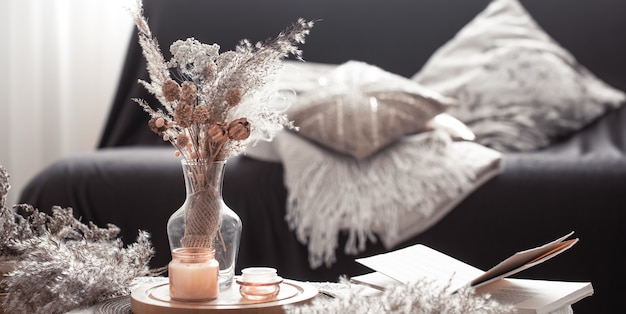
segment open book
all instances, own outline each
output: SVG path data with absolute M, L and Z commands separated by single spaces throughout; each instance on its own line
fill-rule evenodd
M 465 286 L 473 286 L 478 293 L 489 293 L 497 300 L 503 303 L 513 304 L 523 313 L 548 313 L 574 303 L 583 298 L 593 294 L 593 289 L 590 282 L 570 282 L 505 278 L 541 263 L 563 252 L 577 243 L 578 239 L 567 239 L 574 233 L 572 232 L 560 238 L 541 246 L 516 253 L 485 272 L 447 255 L 420 244 L 390 252 L 355 260 L 377 272 L 351 278 L 355 282 L 369 285 L 381 289 L 390 284 L 407 283 L 425 278 L 435 281 L 443 287 L 449 286 L 451 294 Z

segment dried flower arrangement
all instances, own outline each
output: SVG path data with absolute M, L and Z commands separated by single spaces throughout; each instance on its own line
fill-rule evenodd
M 478 295 L 472 287 L 466 287 L 453 294 L 449 294 L 449 287 L 441 287 L 432 282 L 425 279 L 407 284 L 399 284 L 388 287 L 379 295 L 374 296 L 363 294 L 363 286 L 353 285 L 345 278 L 341 278 L 339 283 L 330 284 L 330 290 L 336 290 L 338 285 L 343 292 L 332 294 L 334 298 L 316 298 L 310 304 L 294 306 L 285 306 L 286 313 L 295 314 L 307 314 L 312 313 L 316 314 L 331 313 L 388 313 L 401 314 L 416 313 L 425 314 L 429 313 L 446 314 L 465 313 L 488 314 L 498 314 L 515 313 L 517 309 L 513 305 L 499 303 L 488 295 Z
M 148 264 L 154 253 L 147 233 L 140 232 L 136 242 L 126 247 L 118 237 L 120 229 L 113 225 L 109 225 L 105 228 L 100 228 L 92 223 L 84 224 L 72 216 L 72 208 L 52 207 L 52 215 L 41 212 L 30 205 L 23 204 L 8 208 L 5 204 L 6 196 L 10 188 L 8 173 L 0 165 L 0 255 L 2 262 L 11 262 L 11 269 L 0 282 L 0 288 L 7 293 L 1 305 L 6 313 L 63 313 L 77 308 L 86 307 L 116 296 L 128 295 L 133 280 L 138 277 L 154 275 L 158 272 L 149 268 Z
M 142 99 L 134 99 L 151 116 L 148 124 L 151 130 L 171 143 L 187 161 L 212 161 L 223 160 L 242 152 L 250 135 L 255 134 L 255 139 L 270 139 L 285 126 L 292 126 L 284 112 L 271 105 L 269 99 L 277 96 L 276 91 L 266 87 L 282 65 L 281 59 L 292 55 L 301 60 L 302 51 L 297 48 L 313 26 L 313 22 L 300 19 L 292 26 L 272 40 L 254 44 L 242 39 L 234 51 L 219 52 L 220 46 L 216 44 L 204 44 L 193 38 L 175 41 L 170 47 L 172 58 L 166 62 L 143 14 L 142 2 L 138 0 L 138 8 L 132 12 L 139 35 L 139 41 L 146 59 L 150 82 L 139 80 L 142 85 L 159 100 L 165 110 L 154 109 Z
M 217 223 L 219 219 L 219 209 L 206 200 L 216 188 L 211 186 L 212 180 L 208 177 L 215 161 L 223 161 L 242 152 L 251 140 L 270 140 L 277 132 L 285 127 L 294 127 L 287 118 L 285 110 L 278 110 L 272 100 L 279 96 L 277 90 L 268 87 L 282 65 L 282 59 L 292 55 L 301 60 L 302 52 L 296 45 L 303 43 L 314 23 L 300 19 L 289 28 L 272 40 L 253 44 L 247 40 L 241 40 L 234 51 L 219 52 L 220 46 L 216 44 L 204 44 L 193 38 L 175 41 L 170 47 L 172 58 L 167 62 L 144 17 L 142 0 L 137 0 L 137 6 L 131 12 L 138 30 L 139 40 L 146 61 L 150 82 L 138 80 L 158 100 L 162 107 L 155 109 L 143 100 L 133 99 L 151 116 L 147 124 L 153 132 L 161 136 L 175 147 L 177 156 L 181 156 L 190 167 L 194 191 L 200 191 L 196 197 L 198 206 L 190 206 L 185 218 L 186 224 L 183 246 L 196 246 L 212 248 L 212 240 L 217 232 Z

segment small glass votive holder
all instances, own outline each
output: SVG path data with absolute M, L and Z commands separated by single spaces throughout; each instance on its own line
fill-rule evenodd
M 277 276 L 276 269 L 268 267 L 250 267 L 242 270 L 242 276 L 235 281 L 240 285 L 240 293 L 243 298 L 254 301 L 259 301 L 272 299 L 276 297 L 280 290 L 280 284 L 284 280 L 279 276 Z

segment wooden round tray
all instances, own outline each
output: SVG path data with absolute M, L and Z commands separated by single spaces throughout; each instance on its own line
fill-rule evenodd
M 131 305 L 132 313 L 137 314 L 142 314 L 146 313 L 155 314 L 167 313 L 172 314 L 205 313 L 213 313 L 219 311 L 227 311 L 230 313 L 283 313 L 282 306 L 285 305 L 302 303 L 308 301 L 317 295 L 317 289 L 311 285 L 306 283 L 285 279 L 280 285 L 280 292 L 275 298 L 263 301 L 253 301 L 242 298 L 239 292 L 239 286 L 234 280 L 231 287 L 220 292 L 218 298 L 214 300 L 202 302 L 183 302 L 171 300 L 169 293 L 169 283 L 160 283 L 144 285 L 132 291 L 131 296 Z

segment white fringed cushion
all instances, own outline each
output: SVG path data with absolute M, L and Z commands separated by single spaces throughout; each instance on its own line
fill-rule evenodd
M 405 135 L 423 131 L 427 121 L 445 110 L 454 101 L 425 88 L 411 80 L 385 71 L 377 67 L 361 62 L 351 61 L 337 67 L 328 75 L 318 79 L 318 87 L 309 90 L 298 97 L 288 111 L 288 116 L 300 130 L 299 134 L 337 152 L 349 155 L 358 159 L 366 158 Z
M 605 84 L 576 61 L 574 57 L 546 34 L 517 0 L 494 0 L 453 38 L 436 52 L 422 69 L 412 78 L 417 82 L 442 94 L 457 99 L 459 105 L 446 111 L 468 125 L 476 135 L 477 142 L 503 151 L 533 150 L 550 144 L 557 138 L 579 129 L 612 108 L 618 107 L 626 98 L 624 93 Z
M 272 143 L 285 171 L 285 185 L 288 191 L 286 220 L 300 242 L 308 246 L 310 267 L 331 266 L 335 261 L 335 252 L 339 244 L 339 233 L 345 232 L 347 240 L 343 249 L 347 254 L 356 254 L 364 251 L 369 240 L 379 239 L 388 250 L 428 229 L 440 220 L 476 189 L 501 171 L 501 153 L 470 141 L 453 142 L 448 132 L 437 130 L 403 137 L 378 154 L 360 160 L 324 149 L 291 132 L 279 132 Z

